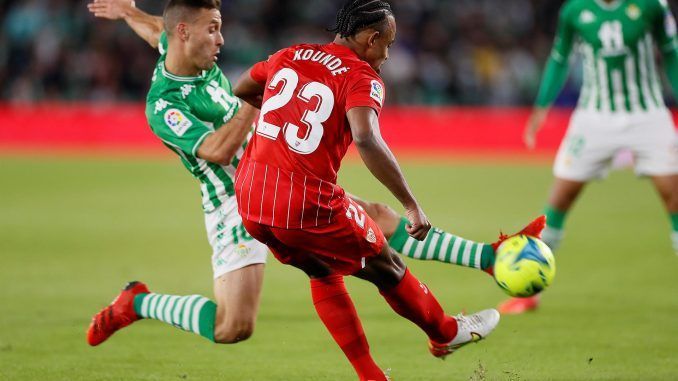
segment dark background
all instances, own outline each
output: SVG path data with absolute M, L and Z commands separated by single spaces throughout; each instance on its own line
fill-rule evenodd
M 543 65 L 550 50 L 561 0 L 393 0 L 398 26 L 397 41 L 390 53 L 390 61 L 384 66 L 383 75 L 388 87 L 390 104 L 513 105 L 529 105 L 535 98 Z M 13 103 L 60 100 L 113 101 L 138 101 L 144 98 L 158 54 L 132 32 L 123 21 L 98 20 L 88 13 L 85 0 L 8 0 L 0 3 L 0 100 Z M 335 14 L 343 1 L 297 0 L 224 0 L 222 5 L 224 45 L 219 64 L 232 81 L 250 65 L 282 47 L 301 42 L 328 42 L 333 36 L 324 29 L 333 25 Z M 579 65 L 574 65 L 570 80 L 557 103 L 571 106 L 576 100 L 580 80 Z M 154 14 L 160 14 L 166 1 L 138 0 L 136 6 Z

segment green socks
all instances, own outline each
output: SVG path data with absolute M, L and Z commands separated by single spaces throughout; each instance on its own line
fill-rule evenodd
M 549 205 L 545 205 L 543 212 L 547 217 L 546 227 L 542 232 L 542 241 L 546 243 L 553 251 L 556 251 L 559 247 L 564 235 L 563 228 L 567 212 L 557 210 Z
M 182 296 L 178 296 L 150 293 L 136 295 L 134 301 L 134 309 L 136 314 L 141 317 L 158 320 L 189 332 L 192 332 L 214 342 L 214 330 L 216 315 L 216 304 L 210 300 L 199 295 Z
M 678 213 L 670 213 L 670 217 L 672 228 L 672 229 L 674 232 L 678 232 Z
M 405 228 L 408 221 L 403 216 L 399 225 L 393 235 L 389 240 L 389 245 L 399 253 L 411 258 L 423 260 L 435 260 L 447 263 L 484 270 L 494 265 L 494 250 L 490 244 L 478 243 L 455 236 L 436 228 L 432 228 L 424 241 L 418 241 L 409 236 Z
M 547 220 L 546 219 L 547 226 L 555 229 L 562 230 L 567 212 L 557 210 L 549 205 L 544 208 L 543 212 L 546 216 Z

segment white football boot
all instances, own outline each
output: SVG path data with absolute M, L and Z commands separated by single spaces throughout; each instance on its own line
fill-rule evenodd
M 458 325 L 458 330 L 457 334 L 452 341 L 442 344 L 429 340 L 429 350 L 433 356 L 443 359 L 460 348 L 470 343 L 478 342 L 486 337 L 495 329 L 498 324 L 500 319 L 500 315 L 498 311 L 494 309 L 488 309 L 469 315 L 464 315 L 460 314 L 454 317 L 457 321 Z

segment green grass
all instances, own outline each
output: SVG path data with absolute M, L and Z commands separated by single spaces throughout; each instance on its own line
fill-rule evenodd
M 143 321 L 117 334 L 100 348 L 87 347 L 84 335 L 90 316 L 109 301 L 127 280 L 144 279 L 154 291 L 179 294 L 198 293 L 211 296 L 210 249 L 205 239 L 198 188 L 176 161 L 145 159 L 0 158 L 0 165 L 0 380 L 354 380 L 353 371 L 320 323 L 313 310 L 305 277 L 298 271 L 269 260 L 257 332 L 250 340 L 233 346 L 218 346 L 155 321 Z M 638 181 L 631 173 L 621 172 L 589 187 L 568 220 L 567 238 L 558 254 L 558 272 L 555 283 L 545 294 L 539 313 L 504 317 L 496 332 L 487 341 L 468 347 L 441 363 L 427 353 L 424 334 L 392 312 L 373 287 L 352 279 L 348 282 L 378 363 L 399 380 L 674 380 L 678 372 L 678 258 L 672 252 L 668 238 L 669 224 L 655 193 L 647 181 Z M 539 213 L 551 179 L 548 166 L 434 164 L 414 161 L 403 168 L 434 224 L 469 238 L 494 241 L 500 227 L 511 233 Z M 407 261 L 420 279 L 425 280 L 449 312 L 470 311 L 493 306 L 505 297 L 491 279 L 480 272 L 442 264 Z M 396 204 L 359 164 L 346 163 L 340 182 L 357 195 Z

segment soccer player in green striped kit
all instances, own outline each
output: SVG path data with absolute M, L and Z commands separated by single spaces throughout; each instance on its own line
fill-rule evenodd
M 674 250 L 678 253 L 678 142 L 672 118 L 664 103 L 654 59 L 655 45 L 662 55 L 666 74 L 674 91 L 678 91 L 678 42 L 676 38 L 676 23 L 665 0 L 568 0 L 561 9 L 554 46 L 547 64 L 533 113 L 527 124 L 524 137 L 528 147 L 534 147 L 536 134 L 545 120 L 549 107 L 556 98 L 567 77 L 570 55 L 575 45 L 579 45 L 583 57 L 584 79 L 578 104 L 556 158 L 554 166 L 555 181 L 544 212 L 547 217 L 547 226 L 543 233 L 543 239 L 553 250 L 557 249 L 563 236 L 565 217 L 587 182 L 605 175 L 616 152 L 622 149 L 633 151 L 636 174 L 650 177 L 664 203 L 672 224 L 671 238 Z M 519 313 L 538 307 L 539 297 L 512 299 L 500 306 L 500 311 L 507 313 Z
M 109 338 L 114 332 L 141 318 L 155 319 L 204 337 L 215 343 L 233 343 L 247 339 L 252 334 L 259 304 L 267 247 L 248 236 L 238 212 L 233 190 L 234 174 L 256 114 L 254 108 L 234 97 L 230 84 L 216 63 L 218 52 L 224 41 L 221 31 L 220 0 L 170 0 L 161 19 L 138 10 L 130 0 L 94 0 L 88 8 L 95 16 L 111 19 L 124 19 L 133 30 L 153 47 L 157 47 L 161 55 L 153 74 L 151 87 L 147 99 L 146 115 L 152 130 L 168 148 L 177 154 L 185 167 L 200 183 L 208 238 L 213 249 L 212 262 L 216 302 L 199 295 L 182 296 L 151 293 L 143 283 L 131 282 L 114 301 L 95 316 L 88 331 L 88 343 L 96 346 Z M 412 258 L 440 261 L 492 272 L 496 243 L 491 245 L 469 241 L 434 228 L 422 242 L 410 237 L 407 230 L 407 221 L 385 205 L 355 199 L 382 229 L 393 249 Z M 520 232 L 538 237 L 544 224 L 542 216 Z M 357 12 L 353 17 L 366 17 Z

